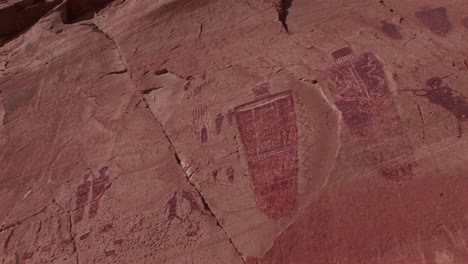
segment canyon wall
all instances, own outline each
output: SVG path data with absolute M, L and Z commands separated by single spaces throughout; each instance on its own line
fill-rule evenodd
M 310 263 L 391 264 L 396 263 L 449 264 L 468 263 L 468 218 L 465 212 L 468 201 L 468 48 L 468 2 L 460 0 L 352 0 L 138 0 L 2 0 L 0 10 L 0 263 L 204 263 L 293 264 Z

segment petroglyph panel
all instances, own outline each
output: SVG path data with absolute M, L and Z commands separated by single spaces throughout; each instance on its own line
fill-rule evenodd
M 91 174 L 86 174 L 83 178 L 83 182 L 77 188 L 76 206 L 74 216 L 74 223 L 78 223 L 82 221 L 85 217 L 86 209 L 89 205 L 88 212 L 89 218 L 93 218 L 97 215 L 100 201 L 103 195 L 109 184 L 108 167 L 102 167 L 99 172 L 99 176 L 90 180 L 92 176 Z
M 427 98 L 431 103 L 443 108 L 457 118 L 458 122 L 459 138 L 463 134 L 461 122 L 468 121 L 468 106 L 467 97 L 460 93 L 454 90 L 448 86 L 443 84 L 442 78 L 438 77 L 432 77 L 426 81 L 424 89 L 404 90 L 402 91 L 411 91 L 414 95 Z
M 235 171 L 233 167 L 229 167 L 226 171 L 226 175 L 229 182 L 232 183 L 234 182 L 235 175 Z
M 87 205 L 89 197 L 89 194 L 91 186 L 91 181 L 89 181 L 90 175 L 91 174 L 88 174 L 84 176 L 83 183 L 78 186 L 77 188 L 76 209 L 74 216 L 74 223 L 77 223 L 83 220 L 84 215 L 85 211 L 85 206 Z
M 216 129 L 216 133 L 219 134 L 221 133 L 223 123 L 224 119 L 224 114 L 223 116 L 220 112 L 215 119 Z
M 455 91 L 447 85 L 443 85 L 442 79 L 438 77 L 434 77 L 426 80 L 426 86 L 425 93 L 421 96 L 425 96 L 430 102 L 439 106 L 445 109 L 451 113 L 460 121 L 468 121 L 468 106 L 467 97 Z
M 109 177 L 108 172 L 108 168 L 104 166 L 99 172 L 100 175 L 96 178 L 93 179 L 92 184 L 92 195 L 91 204 L 89 210 L 89 218 L 93 218 L 97 215 L 100 201 L 105 191 L 108 186 Z
M 367 159 L 379 172 L 385 178 L 398 181 L 412 174 L 413 164 L 408 161 L 413 152 L 410 141 L 403 128 L 401 120 L 388 88 L 383 65 L 373 53 L 364 53 L 356 58 L 351 48 L 347 47 L 335 51 L 331 54 L 337 64 L 330 71 L 329 77 L 333 84 L 331 89 L 338 109 L 341 113 L 343 120 L 351 135 L 357 138 L 361 145 L 365 145 L 369 156 Z
M 200 228 L 199 223 L 196 221 L 191 220 L 192 216 L 190 216 L 194 213 L 206 214 L 203 207 L 200 207 L 197 200 L 191 192 L 184 190 L 180 192 L 175 192 L 172 198 L 167 202 L 167 206 L 166 210 L 168 214 L 167 223 L 170 225 L 173 221 L 177 221 L 178 224 L 182 223 L 187 224 L 186 231 L 186 236 L 189 237 L 199 236 L 198 232 Z
M 386 84 L 382 65 L 372 53 L 367 53 L 354 59 L 353 51 L 349 48 L 344 48 L 331 53 L 337 64 L 330 72 L 330 78 L 334 83 L 334 88 L 335 104 L 342 113 L 343 119 L 352 134 L 363 136 L 368 136 L 374 125 L 373 116 L 375 112 L 375 107 L 379 107 L 378 103 L 381 101 L 383 96 L 389 92 Z
M 192 114 L 192 118 L 194 133 L 200 140 L 202 143 L 206 143 L 208 140 L 208 107 L 206 103 L 202 103 L 204 104 L 198 104 L 193 110 Z
M 291 212 L 296 206 L 298 165 L 296 115 L 294 111 L 294 102 L 292 92 L 288 91 L 270 95 L 264 86 L 256 93 L 258 99 L 235 108 L 235 115 L 245 153 L 247 157 L 249 169 L 258 206 L 268 215 L 275 218 L 284 216 Z

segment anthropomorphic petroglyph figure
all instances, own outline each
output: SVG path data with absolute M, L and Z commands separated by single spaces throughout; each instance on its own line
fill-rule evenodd
M 168 212 L 168 219 L 171 221 L 175 219 L 182 221 L 188 220 L 189 215 L 196 211 L 202 211 L 200 207 L 192 193 L 187 191 L 178 192 L 176 191 L 171 198 L 167 203 L 166 211 Z
M 216 130 L 217 134 L 220 134 L 221 132 L 224 119 L 224 115 L 220 113 L 219 113 L 216 118 L 215 121 L 216 126 Z
M 98 177 L 93 179 L 92 184 L 92 192 L 91 205 L 89 211 L 90 218 L 92 218 L 96 216 L 98 211 L 100 201 L 104 193 L 108 186 L 109 177 L 108 172 L 108 167 L 104 167 L 99 171 L 99 175 Z
M 208 135 L 209 137 L 208 131 L 209 127 L 208 112 L 208 107 L 206 103 L 202 103 L 204 104 L 199 104 L 193 109 L 192 116 L 193 126 L 195 135 L 199 138 L 202 143 L 206 143 L 208 140 Z
M 214 182 L 217 182 L 218 178 L 219 169 L 216 169 L 212 171 L 212 174 Z
M 383 63 L 372 53 L 366 53 L 356 56 L 350 47 L 346 47 L 333 51 L 331 55 L 336 63 L 329 71 L 329 78 L 331 82 L 330 89 L 334 97 L 334 102 L 341 114 L 343 121 L 352 137 L 362 145 L 366 147 L 367 157 L 366 162 L 377 170 L 382 177 L 394 181 L 400 181 L 412 175 L 413 165 L 410 160 L 413 150 L 410 140 L 407 136 L 387 84 Z M 391 143 L 380 143 L 381 137 L 392 138 Z
M 274 6 L 278 14 L 278 19 L 282 24 L 283 27 L 286 32 L 289 32 L 289 29 L 287 23 L 287 18 L 289 13 L 289 9 L 292 5 L 292 1 L 294 0 L 274 0 Z
M 92 174 L 86 174 L 83 178 L 83 182 L 77 188 L 76 207 L 75 209 L 74 222 L 77 223 L 81 222 L 84 218 L 85 214 L 85 209 L 89 204 L 89 211 L 88 209 L 89 218 L 92 218 L 96 216 L 98 211 L 100 201 L 105 191 L 109 185 L 108 167 L 103 167 L 99 172 L 99 176 L 92 179 Z
M 409 90 L 407 89 L 399 91 L 407 91 L 411 92 L 415 95 L 427 98 L 430 102 L 439 106 L 443 108 L 448 111 L 456 117 L 458 121 L 459 137 L 461 137 L 463 132 L 461 122 L 468 121 L 468 106 L 467 97 L 446 85 L 443 85 L 443 80 L 439 77 L 432 77 L 426 81 L 425 89 L 421 89 Z
M 235 172 L 233 167 L 229 167 L 226 171 L 226 174 L 229 182 L 232 183 L 234 182 Z
M 77 188 L 76 209 L 75 207 L 74 223 L 78 223 L 83 220 L 85 211 L 85 208 L 88 202 L 91 185 L 91 181 L 88 179 L 92 176 L 90 174 L 86 174 L 83 178 L 83 183 L 80 184 Z
M 236 120 L 241 140 L 248 163 L 249 170 L 257 203 L 261 210 L 271 217 L 278 218 L 290 214 L 294 209 L 296 205 L 298 162 L 297 143 L 298 145 L 296 117 L 292 91 L 286 91 L 274 94 L 269 93 L 270 85 L 266 82 L 255 87 L 253 91 L 256 96 L 255 100 L 239 106 L 235 108 Z M 227 177 L 234 181 L 233 170 Z
M 177 200 L 178 202 L 177 196 L 177 192 L 174 192 L 174 194 L 171 198 L 167 203 L 168 219 L 171 221 L 177 218 L 177 219 L 182 220 L 178 215 L 177 212 Z
M 369 136 L 373 126 L 376 126 L 374 117 L 376 112 L 382 105 L 379 101 L 385 100 L 384 94 L 389 92 L 388 91 L 384 77 L 383 66 L 372 53 L 367 53 L 363 54 L 356 58 L 352 49 L 348 47 L 344 47 L 335 51 L 331 54 L 337 64 L 330 70 L 330 78 L 333 83 L 332 89 L 335 99 L 335 103 L 343 115 L 343 119 L 352 134 L 358 135 L 362 137 Z

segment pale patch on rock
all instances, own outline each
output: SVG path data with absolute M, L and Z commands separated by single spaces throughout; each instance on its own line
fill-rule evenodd
M 435 260 L 434 260 L 436 264 L 455 264 L 454 259 L 452 254 L 446 250 L 441 250 L 436 252 Z

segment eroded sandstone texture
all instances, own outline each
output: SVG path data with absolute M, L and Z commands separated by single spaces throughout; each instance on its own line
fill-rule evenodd
M 14 1 L 5 0 L 0 2 L 0 45 L 12 38 L 23 31 L 29 28 L 54 7 L 60 3 L 60 0 L 34 0 Z
M 468 264 L 468 152 L 468 46 L 468 2 L 461 0 L 431 1 L 409 0 L 313 0 L 155 0 L 20 1 L 0 1 L 0 264 L 27 263 L 83 264 L 94 263 L 154 263 L 345 264 L 377 263 Z

